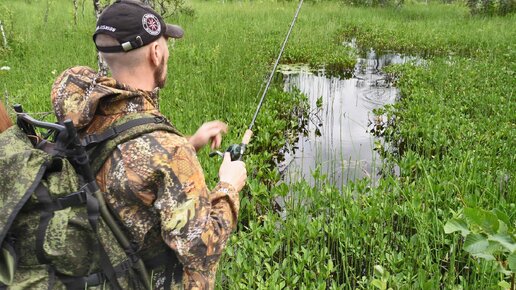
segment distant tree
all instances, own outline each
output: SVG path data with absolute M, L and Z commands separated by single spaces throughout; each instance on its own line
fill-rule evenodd
M 185 5 L 185 0 L 140 0 L 141 2 L 150 6 L 154 9 L 164 17 L 172 16 L 173 15 L 182 12 L 182 9 Z M 114 0 L 93 0 L 95 8 L 95 11 L 100 13 L 104 7 L 114 2 Z

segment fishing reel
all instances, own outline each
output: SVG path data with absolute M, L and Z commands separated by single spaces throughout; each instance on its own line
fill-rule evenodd
M 230 153 L 231 161 L 242 160 L 246 145 L 242 143 L 240 144 L 233 144 L 229 146 L 225 152 L 229 152 Z M 209 154 L 210 158 L 218 155 L 222 157 L 223 159 L 224 155 L 225 154 L 219 151 L 214 151 Z
M 253 133 L 249 128 L 244 134 L 244 136 L 242 140 L 242 143 L 238 144 L 233 144 L 229 146 L 225 152 L 229 152 L 230 153 L 231 161 L 243 160 L 242 159 L 243 155 L 245 151 L 247 144 L 249 144 L 251 138 Z M 210 157 L 213 157 L 217 155 L 221 156 L 223 159 L 224 155 L 225 154 L 219 151 L 214 151 L 209 154 Z

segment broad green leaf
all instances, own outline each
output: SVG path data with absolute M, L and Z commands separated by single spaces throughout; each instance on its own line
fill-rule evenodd
M 498 287 L 499 286 L 504 289 L 509 289 L 511 285 L 507 282 L 505 281 L 501 281 L 498 283 Z
M 507 234 L 509 229 L 508 228 L 507 224 L 501 220 L 499 220 L 499 228 L 497 232 L 499 234 Z
M 489 236 L 488 239 L 489 245 L 483 252 L 483 253 L 487 254 L 491 254 L 493 255 L 502 252 L 504 252 L 504 247 L 498 242 L 489 240 Z
M 478 226 L 483 230 L 490 234 L 493 234 L 497 232 L 499 226 L 499 222 L 497 216 L 491 212 L 476 208 L 464 208 L 464 214 L 466 218 L 470 224 L 474 224 Z
M 465 221 L 461 219 L 451 219 L 445 224 L 444 229 L 445 233 L 447 234 L 452 233 L 457 231 L 461 231 L 462 236 L 467 236 L 470 232 Z
M 470 253 L 473 254 L 481 253 L 482 252 L 488 247 L 489 243 L 488 241 L 483 235 L 479 234 L 469 234 L 466 238 L 464 244 L 464 249 Z
M 384 273 L 384 270 L 382 266 L 380 265 L 375 265 L 374 267 L 374 271 L 377 276 L 382 277 L 383 277 Z
M 516 243 L 510 235 L 506 234 L 496 234 L 494 235 L 490 235 L 488 236 L 488 240 L 497 242 L 499 243 L 506 249 L 511 253 L 515 251 L 516 251 Z
M 497 259 L 493 256 L 494 255 L 483 253 L 476 253 L 478 254 L 473 254 L 473 256 L 477 257 L 475 258 L 480 258 L 484 259 L 488 261 L 493 261 Z
M 386 290 L 386 284 L 385 282 L 378 279 L 374 279 L 371 283 L 372 285 L 378 289 L 384 290 L 385 288 Z
M 502 221 L 506 224 L 510 224 L 510 220 L 507 214 L 504 212 L 498 209 L 493 209 L 492 213 L 493 212 L 496 215 L 498 219 Z
M 509 256 L 508 258 L 508 262 L 509 268 L 513 273 L 516 273 L 516 252 L 512 252 Z
M 480 225 L 482 218 L 482 213 L 480 209 L 474 208 L 464 208 L 464 217 L 471 223 L 476 225 Z

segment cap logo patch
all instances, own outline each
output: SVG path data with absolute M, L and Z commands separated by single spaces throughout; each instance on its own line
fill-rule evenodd
M 155 36 L 160 34 L 161 30 L 161 25 L 159 19 L 154 15 L 149 13 L 144 15 L 143 14 L 142 22 L 143 28 L 151 35 Z

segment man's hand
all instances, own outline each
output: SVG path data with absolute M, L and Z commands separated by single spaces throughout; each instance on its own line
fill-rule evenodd
M 230 153 L 227 151 L 224 155 L 224 159 L 220 167 L 219 172 L 219 178 L 221 182 L 226 182 L 232 185 L 238 193 L 244 186 L 247 178 L 247 174 L 244 162 L 240 161 L 231 161 Z
M 222 134 L 226 134 L 228 127 L 224 122 L 218 121 L 211 121 L 206 123 L 205 123 L 197 130 L 195 134 L 187 140 L 192 144 L 196 151 L 198 151 L 210 142 L 211 142 L 211 149 L 214 149 L 220 147 L 222 140 Z

